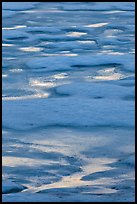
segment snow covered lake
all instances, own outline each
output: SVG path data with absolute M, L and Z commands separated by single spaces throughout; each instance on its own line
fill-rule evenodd
M 135 148 L 135 123 L 134 118 L 135 104 L 135 44 L 134 39 L 135 25 L 134 2 L 121 2 L 98 3 L 92 2 L 2 2 L 2 9 L 2 131 L 3 154 L 2 159 L 3 172 L 2 191 L 3 202 L 45 202 L 49 201 L 62 202 L 123 202 L 134 202 L 135 198 L 134 192 L 135 186 L 135 160 L 134 156 Z

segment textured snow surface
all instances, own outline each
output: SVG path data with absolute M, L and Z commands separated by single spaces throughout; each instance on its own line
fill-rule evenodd
M 134 191 L 135 168 L 134 147 L 135 123 L 134 118 L 135 106 L 134 102 L 135 96 L 135 49 L 134 34 L 135 30 L 134 15 L 134 2 L 128 2 L 16 2 L 2 2 L 2 97 L 3 155 L 2 159 L 3 169 L 3 180 L 2 184 L 3 202 L 34 202 L 68 202 L 133 202 L 135 198 Z

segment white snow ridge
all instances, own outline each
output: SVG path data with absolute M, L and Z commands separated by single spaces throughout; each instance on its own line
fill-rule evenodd
M 135 197 L 135 102 L 135 32 L 134 17 L 135 4 L 130 2 L 40 2 L 2 2 L 2 9 L 2 80 L 2 168 L 2 202 L 128 202 L 135 202 Z

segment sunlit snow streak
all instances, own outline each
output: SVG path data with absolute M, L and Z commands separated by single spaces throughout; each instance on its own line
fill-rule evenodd
M 3 79 L 4 78 L 7 78 L 9 76 L 6 74 L 2 74 Z
M 78 56 L 78 54 L 72 53 L 57 53 L 53 54 L 49 53 L 43 53 L 42 56 L 73 56 L 71 57 L 76 56 Z
M 112 11 L 106 11 L 102 13 L 106 14 L 110 14 L 121 13 L 123 13 L 127 11 L 118 10 L 114 10 Z
M 13 44 L 9 44 L 3 43 L 2 46 L 5 47 L 10 47 L 15 46 Z
M 8 71 L 15 73 L 19 73 L 23 71 L 23 69 L 19 68 L 15 68 L 17 69 L 11 69 Z
M 109 24 L 110 23 L 99 23 L 95 24 L 85 25 L 85 27 L 90 28 L 91 28 L 94 27 L 92 28 L 102 27 Z
M 85 35 L 87 35 L 87 33 L 83 32 L 68 32 L 70 33 L 66 34 L 66 36 L 79 37 Z
M 24 47 L 22 48 L 18 48 L 22 51 L 29 52 L 38 52 L 43 50 L 43 48 L 35 47 Z
M 19 26 L 9 27 L 2 28 L 2 30 L 14 30 L 22 28 L 26 28 L 28 26 L 22 25 L 17 25 Z
M 49 96 L 49 94 L 47 93 L 42 93 L 40 94 L 41 93 L 33 95 L 29 95 L 14 97 L 3 97 L 2 100 L 5 101 L 19 100 L 35 99 L 38 98 L 48 98 Z

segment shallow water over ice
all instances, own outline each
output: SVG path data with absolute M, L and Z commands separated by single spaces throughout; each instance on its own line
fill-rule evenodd
M 134 201 L 134 88 L 135 84 L 134 77 L 135 68 L 134 61 L 134 30 L 134 3 L 123 2 L 119 3 L 113 2 L 109 3 L 83 2 L 2 2 L 2 56 L 2 99 L 3 151 L 3 201 L 15 202 L 20 201 L 92 201 Z

